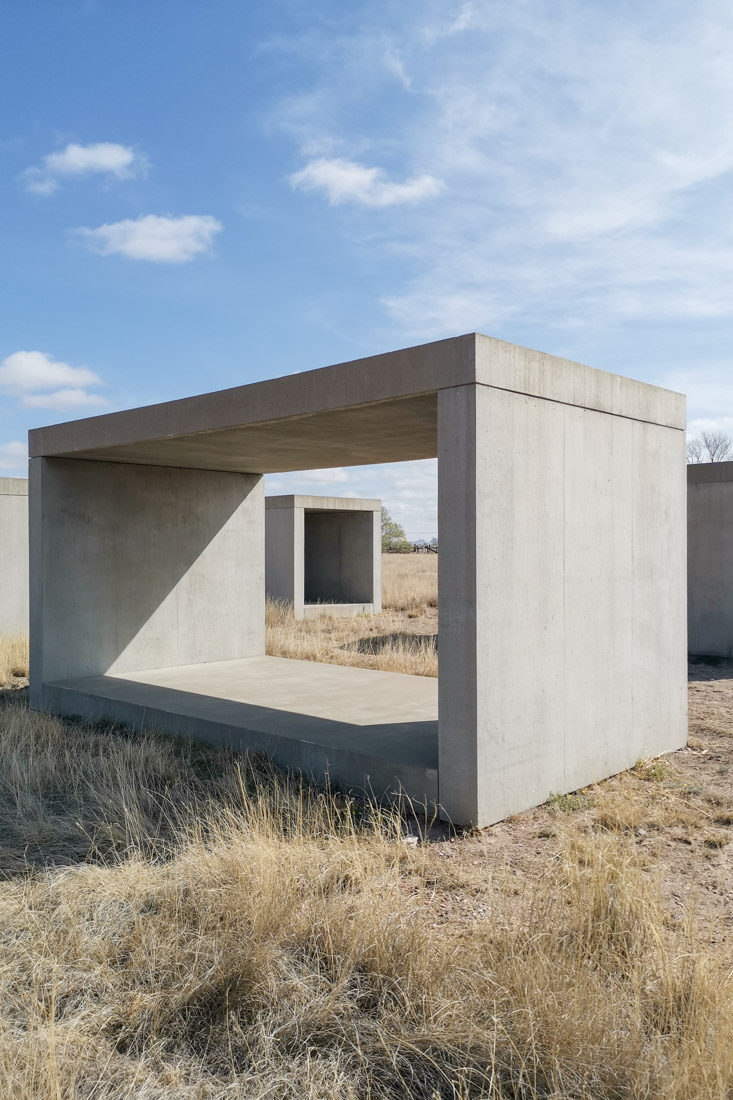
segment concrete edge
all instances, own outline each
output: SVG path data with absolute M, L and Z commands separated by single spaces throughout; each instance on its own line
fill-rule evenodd
M 383 759 L 298 739 L 263 733 L 174 711 L 140 705 L 55 684 L 43 684 L 43 710 L 68 717 L 80 717 L 86 721 L 115 721 L 141 732 L 163 731 L 168 734 L 238 751 L 265 752 L 280 768 L 297 773 L 323 787 L 325 774 L 334 787 L 379 801 L 394 802 L 402 792 L 415 806 L 426 807 L 429 815 L 438 809 L 438 771 L 434 769 L 401 763 L 395 765 Z
M 274 495 L 265 497 L 265 509 L 292 508 L 303 508 L 307 511 L 379 511 L 383 509 L 381 499 L 322 496 L 306 494 L 294 494 L 290 495 Z
M 0 496 L 28 496 L 28 478 L 20 478 L 0 477 Z
M 687 465 L 687 476 L 688 484 L 717 483 L 733 481 L 733 461 L 726 462 L 692 463 Z

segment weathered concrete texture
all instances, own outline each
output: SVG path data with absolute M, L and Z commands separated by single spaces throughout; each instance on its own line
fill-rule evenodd
M 629 767 L 639 758 L 678 748 L 686 742 L 685 564 L 684 527 L 684 434 L 678 430 L 480 385 L 441 391 L 439 397 L 440 799 L 456 820 L 495 820 L 546 799 L 552 792 L 569 791 Z
M 12 635 L 28 633 L 28 480 L 19 478 L 0 478 L 0 634 Z
M 295 768 L 320 781 L 326 773 L 337 786 L 368 792 L 380 798 L 400 791 L 419 804 L 438 804 L 438 719 L 437 681 L 429 678 L 268 657 L 73 680 L 47 686 L 47 702 L 56 713 L 80 714 L 91 719 L 110 717 L 139 729 L 158 729 L 244 750 L 266 750 L 282 767 Z
M 688 490 L 688 648 L 691 654 L 733 657 L 733 462 L 690 464 L 687 468 Z
M 261 656 L 264 583 L 264 504 L 258 475 L 269 472 L 432 457 L 439 459 L 439 613 L 441 634 L 439 696 L 439 797 L 443 814 L 459 824 L 483 825 L 631 765 L 637 757 L 678 748 L 685 741 L 685 526 L 684 397 L 476 334 L 145 409 L 121 412 L 31 432 L 32 684 L 34 705 L 63 706 L 56 681 Z M 179 716 L 204 731 L 207 710 L 224 705 L 212 686 L 212 698 L 183 690 Z M 385 767 L 396 784 L 403 773 L 399 722 L 384 734 Z M 98 714 L 118 712 L 105 677 L 85 690 Z M 126 699 L 127 714 L 142 722 L 148 702 L 139 694 Z M 314 665 L 304 665 L 303 676 L 321 676 Z
M 381 502 L 376 500 L 298 495 L 266 497 L 266 589 L 268 597 L 291 604 L 296 618 L 311 618 L 322 613 L 339 616 L 381 611 Z
M 31 697 L 33 706 L 43 706 L 43 684 L 66 678 L 264 654 L 264 589 L 263 484 L 260 476 L 57 459 L 33 459 L 30 468 L 31 504 Z

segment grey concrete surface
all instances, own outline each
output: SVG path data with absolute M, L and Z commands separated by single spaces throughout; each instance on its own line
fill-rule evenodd
M 295 619 L 312 618 L 322 613 L 340 617 L 381 611 L 381 500 L 329 497 L 297 494 L 267 497 L 265 501 L 266 563 L 266 592 L 269 597 L 292 605 Z
M 692 464 L 687 467 L 688 489 L 688 648 L 691 654 L 733 657 L 733 462 Z
M 257 474 L 438 456 L 440 550 L 439 800 L 444 817 L 481 826 L 631 765 L 636 758 L 678 748 L 685 740 L 685 401 L 677 394 L 475 334 L 267 382 L 38 430 L 29 437 L 35 480 L 31 483 L 32 639 L 32 698 L 54 708 L 65 688 L 47 686 L 53 681 L 258 655 L 261 636 L 258 614 L 263 592 L 264 506 Z M 253 595 L 243 595 L 221 578 L 253 577 Z M 175 532 L 190 503 L 194 518 L 182 542 Z M 122 627 L 109 625 L 119 610 Z
M 180 400 L 36 429 L 29 433 L 30 456 L 72 456 L 153 464 L 263 473 L 434 457 L 437 452 L 437 394 L 441 389 L 477 383 L 684 430 L 685 402 L 681 395 L 617 375 L 474 333 L 328 367 Z
M 419 804 L 437 805 L 438 719 L 437 681 L 429 678 L 270 657 L 256 658 L 79 679 L 47 685 L 48 700 L 55 712 L 92 718 L 110 717 L 141 730 L 161 728 L 169 732 L 238 748 L 267 751 L 282 767 L 296 768 L 321 781 L 325 773 L 338 786 L 385 797 L 400 791 Z
M 0 477 L 0 634 L 13 635 L 29 633 L 29 605 L 28 586 L 29 582 L 28 547 L 28 479 Z
M 684 434 L 677 430 L 482 386 L 441 392 L 439 405 L 440 787 L 441 801 L 457 820 L 499 819 L 561 791 L 572 790 L 632 766 L 637 759 L 680 747 L 686 740 L 685 566 L 684 525 Z
M 263 486 L 261 476 L 58 459 L 33 459 L 30 467 L 31 635 L 31 699 L 34 706 L 44 705 L 43 684 L 65 678 L 264 654 L 264 587 Z

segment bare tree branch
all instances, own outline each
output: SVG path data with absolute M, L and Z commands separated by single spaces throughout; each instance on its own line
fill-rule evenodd
M 697 438 L 690 438 L 687 442 L 687 464 L 696 464 L 704 461 L 703 444 L 701 440 Z
M 721 462 L 727 460 L 733 453 L 733 442 L 727 433 L 720 431 L 715 432 L 703 431 L 701 434 L 702 443 L 707 452 L 709 462 Z

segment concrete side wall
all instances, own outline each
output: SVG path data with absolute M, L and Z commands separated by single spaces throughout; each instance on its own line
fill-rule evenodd
M 264 496 L 261 476 L 56 459 L 37 459 L 30 464 L 31 641 L 31 705 L 42 706 L 42 683 L 75 677 L 255 656 L 264 653 Z
M 629 767 L 640 757 L 678 748 L 686 741 L 685 568 L 684 510 L 685 498 L 684 432 L 478 385 L 441 392 L 439 402 L 440 801 L 447 816 L 460 823 L 488 824 L 543 801 L 553 792 L 566 792 Z
M 374 512 L 306 512 L 304 530 L 305 565 L 304 592 L 306 603 L 329 601 L 344 603 L 373 603 L 374 594 Z
M 28 510 L 27 481 L 23 479 L 0 478 L 0 635 L 28 634 Z
M 297 618 L 302 616 L 304 597 L 304 556 L 303 552 L 304 532 L 304 513 L 302 508 L 267 507 L 265 516 L 266 546 L 266 591 L 269 598 L 292 604 Z
M 725 657 L 733 657 L 733 481 L 719 480 L 700 480 L 701 470 L 691 465 L 688 469 L 688 648 L 690 653 L 717 655 Z M 730 466 L 729 462 L 709 465 Z M 718 471 L 710 471 L 711 478 Z

